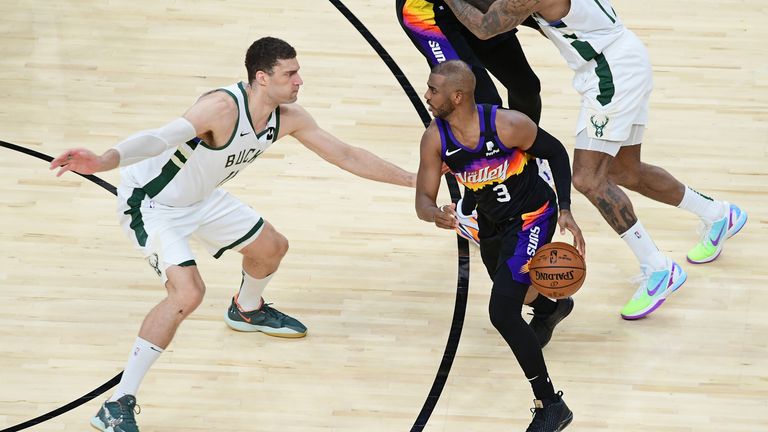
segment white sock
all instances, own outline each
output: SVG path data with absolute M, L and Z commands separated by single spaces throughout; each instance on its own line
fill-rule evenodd
M 262 295 L 266 286 L 274 275 L 274 272 L 263 279 L 256 279 L 249 275 L 244 270 L 242 271 L 243 277 L 239 293 L 237 299 L 237 303 L 242 311 L 251 311 L 260 308 L 262 303 Z
M 131 352 L 120 382 L 115 392 L 108 401 L 114 401 L 127 394 L 136 396 L 137 391 L 140 384 L 152 365 L 159 357 L 164 350 L 138 336 Z
M 678 207 L 679 208 L 687 210 L 697 215 L 706 221 L 711 223 L 723 217 L 724 207 L 722 202 L 714 200 L 711 198 L 700 193 L 688 186 L 685 186 L 685 191 L 684 196 Z
M 658 270 L 666 267 L 667 263 L 667 259 L 658 249 L 650 236 L 646 231 L 640 221 L 638 220 L 630 229 L 620 236 L 626 242 L 637 258 L 641 265 L 647 266 L 653 270 Z

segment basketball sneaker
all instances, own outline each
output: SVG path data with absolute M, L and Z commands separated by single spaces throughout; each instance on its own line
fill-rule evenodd
M 300 338 L 305 336 L 307 332 L 307 328 L 299 321 L 271 307 L 271 303 L 262 303 L 262 308 L 251 311 L 242 311 L 237 302 L 237 295 L 232 300 L 231 304 L 225 316 L 225 322 L 231 328 L 238 331 L 249 332 L 262 332 L 268 335 L 273 336 L 287 338 Z
M 104 432 L 140 432 L 136 423 L 134 413 L 140 413 L 140 408 L 136 403 L 136 398 L 132 395 L 124 395 L 116 401 L 106 401 L 95 416 L 91 418 L 90 422 L 93 427 Z
M 563 430 L 573 421 L 573 413 L 567 406 L 562 398 L 563 392 L 559 390 L 552 400 L 545 401 L 539 400 L 534 400 L 534 404 L 535 408 L 530 408 L 534 418 L 526 430 L 526 432 L 558 432 Z
M 458 235 L 468 240 L 472 244 L 479 247 L 479 231 L 476 211 L 473 211 L 471 215 L 467 216 L 462 214 L 459 206 L 457 206 L 456 216 L 459 223 L 457 228 L 454 228 Z
M 667 267 L 653 272 L 648 266 L 641 266 L 642 273 L 633 280 L 639 283 L 639 287 L 633 296 L 621 311 L 622 318 L 626 320 L 633 320 L 645 317 L 659 307 L 665 300 L 667 296 L 679 288 L 687 280 L 687 273 L 676 263 L 667 258 Z
M 547 345 L 551 338 L 556 325 L 570 314 L 574 306 L 574 302 L 571 296 L 567 298 L 556 300 L 556 309 L 550 314 L 538 314 L 534 313 L 532 318 L 529 324 L 536 335 L 542 349 Z
M 725 214 L 722 218 L 710 223 L 705 222 L 700 230 L 702 237 L 698 244 L 689 251 L 687 255 L 688 262 L 695 264 L 701 264 L 713 261 L 719 256 L 722 251 L 725 240 L 731 237 L 740 231 L 747 221 L 747 213 L 735 205 L 724 202 L 723 204 L 726 209 Z

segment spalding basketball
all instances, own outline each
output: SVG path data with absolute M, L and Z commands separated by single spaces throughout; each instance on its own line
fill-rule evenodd
M 583 284 L 586 274 L 586 266 L 583 258 L 572 245 L 562 242 L 554 242 L 545 245 L 539 249 L 529 263 L 529 274 L 533 287 L 542 294 L 550 298 L 564 298 L 573 295 Z

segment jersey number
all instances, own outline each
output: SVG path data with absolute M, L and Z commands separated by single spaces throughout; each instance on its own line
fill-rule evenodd
M 497 192 L 497 201 L 502 202 L 508 202 L 512 199 L 505 184 L 500 184 L 491 189 L 496 192 Z
M 217 187 L 221 185 L 235 177 L 239 172 L 239 170 L 235 170 L 237 171 L 230 172 L 222 181 L 217 184 Z

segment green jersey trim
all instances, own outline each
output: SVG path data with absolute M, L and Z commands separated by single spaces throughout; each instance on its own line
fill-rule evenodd
M 261 229 L 264 222 L 263 218 L 260 218 L 253 228 L 250 230 L 242 237 L 235 241 L 229 245 L 222 248 L 212 256 L 217 259 L 220 258 L 225 251 L 233 248 L 237 246 L 245 241 L 252 236 Z
M 140 246 L 145 247 L 148 237 L 148 235 L 145 229 L 141 212 L 141 203 L 146 195 L 145 191 L 140 188 L 135 188 L 131 196 L 127 201 L 129 208 L 128 210 L 124 211 L 124 214 L 131 216 L 130 228 L 133 230 L 135 238 Z
M 616 22 L 615 18 L 608 13 L 604 7 L 600 4 L 599 0 L 594 0 L 595 2 L 605 15 L 610 19 L 612 23 L 615 23 Z M 615 15 L 615 10 L 612 9 L 614 8 L 611 8 L 614 13 Z
M 610 103 L 615 93 L 615 88 L 610 67 L 604 55 L 601 52 L 595 59 L 597 65 L 595 71 L 599 79 L 599 87 L 600 93 L 596 98 L 599 103 L 604 106 Z
M 615 93 L 615 88 L 610 67 L 605 57 L 602 53 L 598 54 L 588 42 L 575 40 L 570 43 L 585 61 L 595 60 L 596 64 L 595 72 L 599 79 L 598 84 L 600 92 L 596 99 L 600 104 L 604 106 L 610 103 Z

